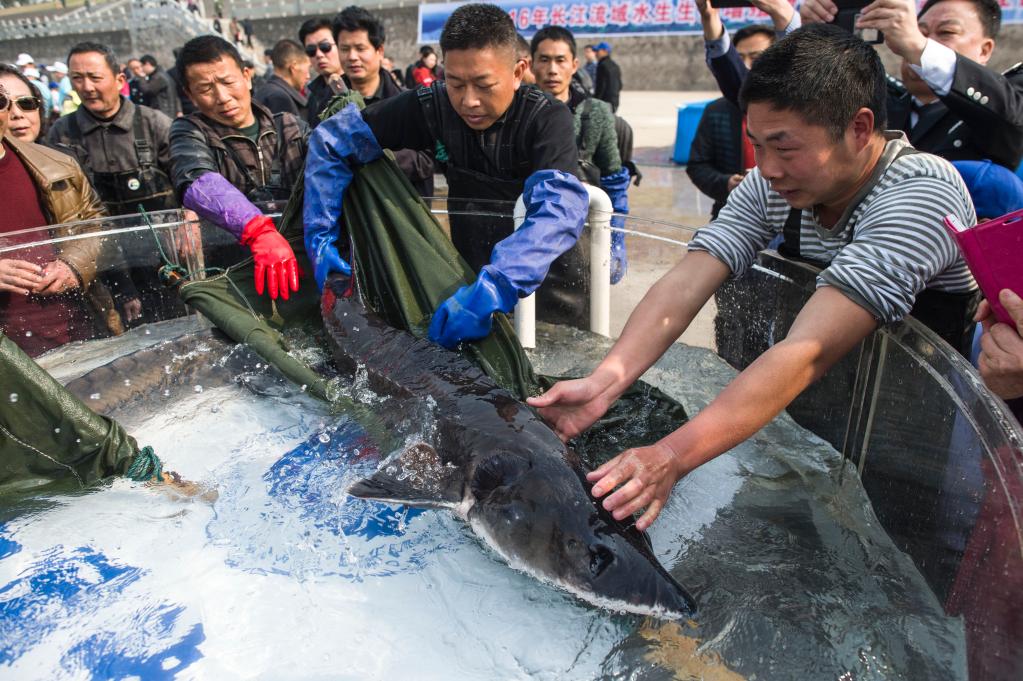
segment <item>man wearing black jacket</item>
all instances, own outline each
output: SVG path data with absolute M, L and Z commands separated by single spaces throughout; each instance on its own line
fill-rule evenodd
M 611 57 L 611 46 L 605 42 L 601 42 L 596 47 L 596 52 L 599 60 L 597 64 L 594 97 L 604 101 L 611 105 L 612 111 L 617 111 L 619 104 L 619 97 L 622 86 L 621 69 Z
M 953 160 L 989 159 L 1012 170 L 1018 166 L 1023 155 L 1023 71 L 1018 64 L 1002 74 L 987 66 L 1001 22 L 1001 8 L 996 0 L 928 0 L 917 17 L 913 0 L 877 0 L 862 10 L 858 27 L 881 30 L 890 49 L 902 59 L 902 83 L 890 77 L 888 104 L 890 127 L 905 131 L 914 147 Z M 829 21 L 836 11 L 831 0 L 805 0 L 800 11 L 805 21 Z
M 143 55 L 140 60 L 142 71 L 146 77 L 138 79 L 137 86 L 143 97 L 143 103 L 147 106 L 161 111 L 173 120 L 181 114 L 181 105 L 177 95 L 175 83 L 159 65 L 156 59 L 151 55 Z
M 345 87 L 362 93 L 367 108 L 380 101 L 392 98 L 404 91 L 382 68 L 385 37 L 383 23 L 362 7 L 350 6 L 338 14 L 332 21 L 332 27 L 340 56 Z M 420 195 L 426 197 L 433 195 L 434 158 L 432 152 L 407 149 L 394 149 L 395 160 Z
M 329 82 L 332 77 L 340 77 L 341 67 L 339 54 L 329 18 L 313 18 L 303 23 L 299 31 L 299 39 L 318 74 L 308 85 L 306 90 L 308 109 L 307 123 L 314 129 L 320 122 L 319 116 L 334 94 Z
M 271 56 L 273 67 L 273 75 L 258 90 L 255 95 L 256 100 L 265 106 L 273 113 L 291 113 L 301 120 L 306 120 L 308 116 L 308 99 L 301 91 L 309 79 L 310 60 L 302 46 L 290 39 L 280 40 L 274 47 Z

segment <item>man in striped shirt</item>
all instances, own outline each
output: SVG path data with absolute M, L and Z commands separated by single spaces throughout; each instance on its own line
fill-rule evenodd
M 622 453 L 589 475 L 595 498 L 608 495 L 603 504 L 618 520 L 645 509 L 636 526 L 644 531 L 658 515 L 675 483 L 690 471 L 754 435 L 832 365 L 881 324 L 893 322 L 909 313 L 922 292 L 929 289 L 938 300 L 936 326 L 964 329 L 976 303 L 976 286 L 941 220 L 948 213 L 970 225 L 976 223 L 973 206 L 961 178 L 946 160 L 912 150 L 902 137 L 885 133 L 885 74 L 879 58 L 871 47 L 836 26 L 816 24 L 797 30 L 768 49 L 754 65 L 742 87 L 740 99 L 747 112 L 747 131 L 755 147 L 757 165 L 730 195 L 718 218 L 696 235 L 682 261 L 647 293 L 608 355 L 588 378 L 562 382 L 531 402 L 564 439 L 571 438 L 588 428 L 684 331 L 711 295 L 731 275 L 741 275 L 775 235 L 786 234 L 786 250 L 822 266 L 816 288 L 785 337 L 744 370 L 705 410 L 659 442 Z

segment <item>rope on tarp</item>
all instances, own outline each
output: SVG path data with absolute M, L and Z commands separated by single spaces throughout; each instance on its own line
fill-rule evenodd
M 145 446 L 139 451 L 131 465 L 125 473 L 124 476 L 135 482 L 162 481 L 162 474 L 163 468 L 162 463 L 151 446 Z

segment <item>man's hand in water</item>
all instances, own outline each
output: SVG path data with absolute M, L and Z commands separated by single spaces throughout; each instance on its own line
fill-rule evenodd
M 592 495 L 598 499 L 615 490 L 603 500 L 602 504 L 617 520 L 622 521 L 642 510 L 646 510 L 636 523 L 636 528 L 644 532 L 655 520 L 664 506 L 675 484 L 684 475 L 679 458 L 667 444 L 660 442 L 653 445 L 626 450 L 587 475 L 587 480 L 593 484 Z
M 603 415 L 619 395 L 611 393 L 612 381 L 595 373 L 586 378 L 563 381 L 557 383 L 542 396 L 527 398 L 527 403 L 537 409 L 540 415 L 555 431 L 562 440 L 566 441 L 579 435 L 591 426 Z

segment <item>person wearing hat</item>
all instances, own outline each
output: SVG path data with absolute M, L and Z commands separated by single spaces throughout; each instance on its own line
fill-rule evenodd
M 58 84 L 56 100 L 52 102 L 54 110 L 58 116 L 70 112 L 66 110 L 65 103 L 71 101 L 71 97 L 73 90 L 68 73 L 68 67 L 63 61 L 56 61 L 48 68 L 54 76 L 52 80 Z M 79 105 L 75 104 L 70 110 L 73 111 Z
M 622 85 L 621 71 L 619 66 L 611 57 L 612 47 L 606 42 L 601 42 L 594 47 L 598 58 L 594 89 L 594 96 L 598 99 L 605 101 L 611 106 L 613 112 L 616 112 L 619 105 L 619 98 Z

